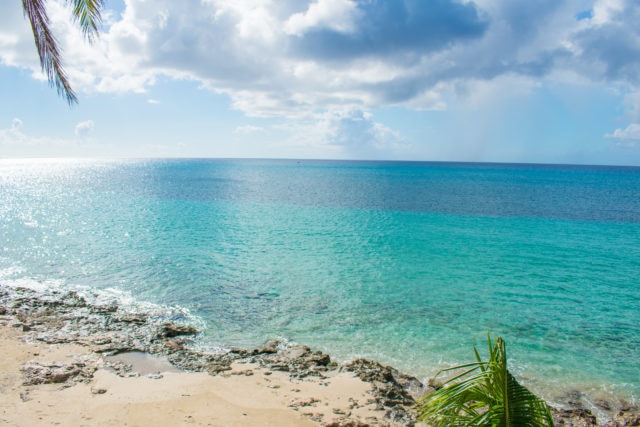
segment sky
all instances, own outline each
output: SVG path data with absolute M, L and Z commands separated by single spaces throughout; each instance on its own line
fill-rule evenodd
M 354 159 L 640 165 L 640 3 L 636 0 L 205 0 L 106 0 L 100 37 L 90 45 L 72 20 L 67 0 L 47 0 L 50 22 L 63 51 L 64 65 L 80 103 L 71 106 L 50 87 L 40 67 L 29 23 L 23 14 L 20 0 L 5 0 L 0 3 L 0 157 L 223 157 Z

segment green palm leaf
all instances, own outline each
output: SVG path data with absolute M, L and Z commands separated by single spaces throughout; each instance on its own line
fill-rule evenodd
M 101 12 L 104 5 L 104 0 L 73 0 L 73 15 L 74 21 L 79 23 L 85 37 L 89 42 L 93 42 L 99 35 L 99 31 L 98 26 L 102 23 Z
M 494 345 L 489 335 L 488 339 L 489 361 L 483 361 L 474 345 L 476 362 L 444 370 L 448 371 L 464 369 L 464 371 L 445 382 L 442 387 L 433 393 L 422 398 L 417 405 L 418 419 L 435 426 L 457 426 L 528 427 L 553 426 L 552 416 L 546 403 L 517 382 L 507 369 L 506 347 L 502 338 L 498 337 Z

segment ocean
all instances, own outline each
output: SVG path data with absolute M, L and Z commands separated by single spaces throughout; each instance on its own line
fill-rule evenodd
M 453 364 L 473 361 L 473 344 L 485 354 L 487 332 L 506 339 L 510 370 L 525 384 L 551 401 L 579 391 L 590 398 L 637 400 L 640 389 L 640 168 L 589 166 L 291 160 L 67 160 L 0 160 L 0 283 L 8 286 L 32 285 L 104 290 L 133 300 L 186 309 L 203 329 L 199 344 L 212 349 L 258 346 L 268 339 L 279 338 L 328 352 L 338 362 L 366 356 L 424 379 Z

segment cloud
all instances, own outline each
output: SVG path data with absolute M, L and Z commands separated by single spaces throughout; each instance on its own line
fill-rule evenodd
M 93 132 L 94 122 L 89 120 L 78 123 L 75 127 L 75 135 L 70 134 L 59 137 L 40 136 L 29 131 L 21 119 L 15 117 L 7 128 L 0 127 L 0 144 L 2 155 L 8 157 L 56 157 L 61 152 L 70 153 L 67 155 L 83 157 L 95 155 L 97 146 L 85 144 L 85 142 L 90 140 Z
M 487 28 L 487 23 L 480 19 L 477 9 L 473 3 L 461 3 L 449 0 L 436 0 L 425 2 L 420 0 L 394 1 L 377 1 L 358 2 L 358 14 L 350 13 L 358 20 L 349 24 L 349 31 L 339 30 L 331 26 L 321 26 L 305 33 L 301 38 L 292 40 L 293 54 L 302 57 L 310 57 L 326 61 L 348 61 L 362 57 L 393 58 L 397 60 L 417 60 L 423 54 L 445 48 L 455 43 L 481 37 Z
M 625 116 L 629 123 L 626 128 L 621 128 L 615 129 L 612 133 L 604 134 L 605 138 L 618 140 L 616 145 L 630 147 L 640 146 L 640 91 L 634 91 L 636 92 L 627 93 L 624 98 L 624 103 L 626 107 Z
M 0 129 L 0 145 L 24 145 L 27 141 L 27 137 L 23 134 L 21 130 L 23 123 L 19 118 L 14 118 L 11 123 L 10 127 L 7 129 Z
M 82 93 L 145 93 L 162 80 L 195 80 L 201 87 L 229 97 L 232 107 L 252 117 L 274 117 L 300 121 L 291 134 L 300 141 L 310 139 L 294 130 L 300 128 L 313 129 L 317 144 L 343 151 L 359 146 L 364 150 L 390 145 L 380 141 L 403 140 L 390 129 L 374 126 L 375 120 L 359 114 L 389 106 L 421 110 L 442 110 L 466 104 L 478 105 L 479 100 L 523 94 L 540 85 L 560 83 L 570 85 L 585 81 L 614 87 L 622 93 L 636 93 L 640 81 L 640 4 L 635 0 L 544 0 L 517 3 L 511 0 L 306 0 L 179 0 L 126 0 L 124 12 L 108 14 L 103 34 L 92 47 L 83 42 L 79 30 L 70 22 L 65 0 L 48 0 L 50 18 L 65 52 L 66 66 L 73 85 Z M 17 1 L 0 5 L 0 63 L 30 69 L 42 79 L 29 28 Z M 340 135 L 348 135 L 359 143 L 348 144 Z M 610 136 L 624 135 L 628 128 L 615 130 Z M 507 95 L 501 82 L 509 81 Z
M 370 113 L 359 110 L 345 110 L 321 113 L 309 118 L 281 126 L 282 130 L 291 135 L 285 145 L 289 147 L 306 147 L 316 151 L 304 151 L 311 156 L 321 156 L 328 158 L 385 159 L 403 158 L 410 146 L 401 135 L 381 123 L 375 121 Z
M 315 0 L 307 2 L 264 0 L 243 1 L 213 0 L 154 1 L 128 0 L 122 15 L 110 14 L 103 35 L 93 47 L 83 42 L 80 32 L 69 22 L 69 13 L 62 0 L 50 0 L 49 5 L 51 20 L 64 48 L 71 80 L 80 91 L 109 93 L 144 92 L 162 78 L 198 80 L 204 87 L 229 96 L 234 107 L 252 116 L 294 116 L 320 110 L 371 109 L 390 104 L 421 109 L 442 109 L 447 105 L 441 100 L 457 86 L 492 80 L 506 75 L 541 78 L 571 73 L 596 81 L 638 83 L 640 55 L 640 28 L 635 24 L 640 17 L 640 4 L 632 0 L 596 1 L 589 10 L 583 0 L 520 2 L 501 0 L 437 0 L 426 2 L 418 0 Z M 21 49 L 32 43 L 28 25 L 15 4 L 2 6 L 17 23 L 0 17 L 0 29 L 0 58 L 7 64 L 31 68 L 40 74 L 31 46 L 26 55 Z
M 355 21 L 360 15 L 356 2 L 351 0 L 317 0 L 309 5 L 308 9 L 304 12 L 293 14 L 285 23 L 285 32 L 292 35 L 301 36 L 310 30 L 324 29 L 339 33 L 351 33 L 355 31 Z
M 0 128 L 0 147 L 2 147 L 3 156 L 13 157 L 34 156 L 46 156 L 52 153 L 51 149 L 56 147 L 67 146 L 71 146 L 74 141 L 43 137 L 33 136 L 23 131 L 24 124 L 22 120 L 18 118 L 14 118 L 8 128 Z
M 234 131 L 234 133 L 239 134 L 249 134 L 263 132 L 264 130 L 265 129 L 259 126 L 249 125 L 245 125 L 243 126 L 238 126 Z
M 575 58 L 577 65 L 581 65 L 591 78 L 627 83 L 640 84 L 640 29 L 637 24 L 640 19 L 640 6 L 637 2 L 617 0 L 618 1 L 597 1 L 594 7 L 592 18 L 586 20 L 586 26 L 574 35 L 573 41 L 579 50 Z
M 23 125 L 23 121 L 17 118 L 14 118 L 12 121 L 10 129 L 10 131 L 14 132 L 18 132 L 19 130 Z
M 617 139 L 623 145 L 629 145 L 634 146 L 640 144 L 640 123 L 632 123 L 623 129 L 617 129 L 611 134 L 604 135 L 606 138 Z
M 94 120 L 85 120 L 87 121 L 79 122 L 75 127 L 75 135 L 81 140 L 86 140 L 92 136 L 95 125 Z
M 371 153 L 381 150 L 387 150 L 392 147 L 400 145 L 402 141 L 401 137 L 390 129 L 379 123 L 373 122 L 371 114 L 361 111 L 349 111 L 345 112 L 337 112 L 327 116 L 328 126 L 327 138 L 330 144 L 343 147 L 348 151 L 359 153 L 367 152 Z

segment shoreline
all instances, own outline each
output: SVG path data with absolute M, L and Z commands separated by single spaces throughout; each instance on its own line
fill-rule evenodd
M 370 360 L 358 359 L 338 365 L 326 354 L 302 345 L 295 345 L 273 340 L 256 349 L 234 349 L 219 353 L 200 351 L 193 346 L 193 337 L 199 332 L 193 325 L 152 311 L 134 310 L 114 300 L 92 299 L 74 290 L 50 289 L 37 291 L 28 287 L 10 287 L 0 284 L 0 338 L 6 351 L 2 359 L 2 419 L 9 425 L 20 425 L 28 414 L 41 414 L 43 410 L 51 412 L 42 419 L 30 418 L 37 424 L 72 414 L 61 402 L 80 402 L 87 412 L 82 414 L 101 424 L 108 420 L 138 423 L 166 420 L 167 425 L 186 423 L 198 425 L 251 425 L 402 426 L 415 425 L 414 402 L 430 388 L 416 378 Z M 639 409 L 623 403 L 601 402 L 603 411 L 609 411 L 611 419 L 597 420 L 591 411 L 569 397 L 564 408 L 553 408 L 556 425 L 600 425 L 613 426 L 640 425 Z M 66 418 L 67 421 L 88 422 L 78 418 Z M 158 416 L 161 412 L 165 418 L 138 418 Z M 47 404 L 56 406 L 49 411 Z

